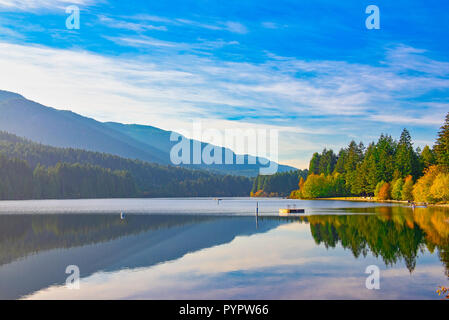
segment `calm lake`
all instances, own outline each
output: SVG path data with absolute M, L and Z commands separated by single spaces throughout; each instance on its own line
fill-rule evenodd
M 441 208 L 410 208 L 398 205 L 333 201 L 309 201 L 274 199 L 225 198 L 220 201 L 213 199 L 114 199 L 92 200 L 0 201 L 0 299 L 440 299 L 435 291 L 440 286 L 449 286 L 449 210 Z M 380 290 L 366 289 L 366 268 L 372 264 L 380 268 Z M 78 266 L 80 273 L 80 289 L 69 289 L 66 285 L 66 268 L 70 265 Z M 278 217 L 278 209 L 293 206 L 306 209 L 306 215 L 290 217 Z M 259 217 L 255 216 L 256 201 L 259 207 Z

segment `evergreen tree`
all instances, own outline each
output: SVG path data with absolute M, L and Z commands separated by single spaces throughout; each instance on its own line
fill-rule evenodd
M 292 170 L 294 171 L 283 172 L 279 172 L 272 175 L 260 175 L 255 179 L 252 191 L 252 196 L 282 196 L 282 197 L 290 195 L 292 191 L 298 188 L 301 188 L 301 183 L 304 183 L 305 178 L 307 178 L 307 170 Z
M 204 170 L 194 170 L 170 166 L 165 166 L 141 161 L 122 158 L 113 155 L 68 148 L 59 148 L 43 145 L 0 131 L 0 152 L 4 154 L 0 159 L 0 199 L 86 198 L 111 197 L 156 197 L 195 196 L 246 196 L 251 189 L 252 179 L 245 177 L 215 174 Z
M 336 166 L 335 164 L 334 172 L 339 172 L 337 173 L 343 174 L 345 171 L 345 164 L 347 156 L 347 154 L 346 150 L 342 148 L 339 152 L 337 159 Z
M 309 166 L 309 170 L 310 174 L 319 174 L 320 156 L 320 154 L 316 152 L 317 153 L 314 153 L 311 160 L 310 161 Z
M 395 157 L 395 170 L 399 173 L 397 178 L 403 178 L 409 175 L 411 175 L 416 178 L 419 174 L 419 164 L 418 157 L 413 149 L 413 145 L 411 141 L 411 137 L 409 131 L 404 128 L 401 134 L 400 139 L 397 145 Z
M 434 148 L 437 160 L 438 163 L 445 166 L 449 166 L 449 112 L 446 116 L 445 122 L 441 128 L 440 129 L 436 143 Z
M 379 181 L 381 180 L 386 181 L 392 181 L 393 179 L 395 168 L 395 162 L 396 144 L 391 136 L 386 136 L 382 134 L 378 141 L 376 145 L 376 175 Z
M 347 189 L 352 191 L 350 192 L 358 191 L 357 180 L 357 167 L 359 163 L 363 160 L 363 153 L 362 144 L 357 145 L 355 141 L 351 141 L 347 149 L 347 156 L 345 164 L 344 176 L 346 181 Z
M 361 193 L 367 195 L 374 195 L 374 193 L 378 180 L 376 168 L 376 147 L 374 143 L 371 143 L 368 147 L 365 154 L 364 158 L 362 162 L 357 169 L 356 184 L 356 188 L 352 191 L 360 191 L 357 193 Z
M 337 161 L 337 158 L 333 151 L 334 150 L 328 150 L 324 149 L 320 157 L 319 164 L 318 174 L 325 173 L 323 174 L 327 175 L 331 174 L 334 170 L 335 165 Z
M 429 167 L 436 164 L 436 159 L 434 151 L 427 145 L 426 145 L 420 154 L 419 158 L 420 164 L 420 172 Z

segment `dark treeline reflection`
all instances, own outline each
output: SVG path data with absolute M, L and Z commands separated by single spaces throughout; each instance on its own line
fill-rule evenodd
M 446 275 L 449 276 L 449 210 L 442 208 L 416 208 L 413 212 L 410 208 L 400 207 L 375 207 L 373 208 L 356 208 L 344 209 L 344 212 L 355 213 L 351 215 L 324 215 L 308 217 L 313 238 L 317 244 L 323 244 L 328 248 L 334 248 L 339 245 L 352 251 L 354 257 L 365 256 L 370 252 L 375 256 L 382 258 L 386 265 L 391 266 L 403 260 L 411 273 L 415 269 L 417 256 L 427 248 L 432 253 L 437 252 L 445 268 Z
M 57 215 L 49 214 L 47 215 L 0 215 L 0 265 L 10 262 L 26 255 L 56 248 L 68 248 L 113 240 L 118 238 L 148 231 L 186 225 L 210 220 L 214 217 L 199 216 L 147 215 L 127 215 L 125 219 L 121 219 L 119 215 L 104 214 L 100 215 L 75 214 Z
M 189 215 L 128 215 L 122 220 L 118 214 L 67 214 L 59 215 L 55 214 L 21 215 L 0 215 L 0 266 L 29 255 L 53 249 L 78 247 L 93 244 L 102 243 L 138 234 L 148 234 L 157 230 L 171 230 L 176 227 L 180 233 L 191 225 L 196 225 L 208 222 L 215 222 L 208 228 L 211 233 L 214 228 L 223 228 L 223 224 L 217 222 L 231 220 L 236 222 L 232 230 L 219 230 L 225 233 L 232 239 L 236 235 L 247 232 L 264 232 L 280 224 L 299 220 L 277 217 L 260 217 L 259 222 L 270 221 L 270 224 L 264 223 L 257 229 L 252 217 L 209 216 Z M 214 244 L 229 241 L 228 237 L 215 231 Z
M 152 215 L 128 214 L 122 220 L 119 214 L 57 214 L 21 215 L 0 215 L 0 299 L 16 299 L 50 286 L 65 283 L 67 276 L 65 272 L 67 266 L 74 264 L 79 267 L 81 278 L 87 277 L 97 272 L 114 272 L 119 270 L 145 268 L 181 258 L 186 254 L 230 242 L 238 236 L 246 236 L 266 232 L 292 220 L 278 217 L 260 217 L 257 221 L 251 216 L 222 216 L 176 215 Z

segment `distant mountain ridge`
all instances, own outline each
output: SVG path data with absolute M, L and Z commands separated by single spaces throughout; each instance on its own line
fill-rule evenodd
M 109 122 L 100 122 L 94 119 L 85 117 L 70 111 L 59 110 L 31 101 L 16 93 L 0 90 L 0 129 L 37 142 L 57 147 L 67 147 L 107 153 L 130 159 L 134 159 L 166 165 L 170 163 L 170 149 L 178 142 L 169 140 L 172 132 L 150 126 Z M 247 164 L 249 156 L 245 155 L 245 164 L 181 165 L 186 168 L 204 169 L 218 173 L 248 176 L 258 176 L 261 165 L 257 164 Z M 289 166 L 279 165 L 277 170 L 281 172 L 297 169 Z M 202 143 L 202 149 L 207 144 Z
M 6 132 L 0 131 L 0 200 L 47 199 L 111 198 L 132 197 L 221 197 L 247 196 L 251 187 L 252 179 L 242 176 L 214 174 L 205 170 L 196 170 L 129 159 L 113 155 L 79 149 L 54 147 L 36 143 Z

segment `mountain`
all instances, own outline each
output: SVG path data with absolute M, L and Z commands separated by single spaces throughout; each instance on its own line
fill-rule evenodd
M 134 159 L 166 165 L 170 163 L 170 150 L 178 141 L 170 141 L 171 132 L 150 126 L 109 122 L 100 122 L 69 111 L 59 110 L 31 101 L 18 94 L 0 90 L 0 129 L 37 142 L 57 147 L 67 147 L 107 153 L 130 159 Z M 181 165 L 185 167 L 195 169 L 204 169 L 218 173 L 248 176 L 258 176 L 260 164 L 248 164 L 248 159 L 252 157 L 245 155 L 245 164 L 235 164 L 236 156 L 232 151 L 234 164 L 210 165 L 203 164 L 199 165 Z M 281 172 L 295 170 L 291 167 L 279 165 L 277 170 Z M 206 143 L 201 143 L 201 149 L 205 147 Z M 227 149 L 222 148 L 223 157 Z M 192 151 L 194 145 L 190 143 Z
M 3 91 L 0 91 L 0 129 L 37 142 L 57 147 L 68 147 L 113 154 L 132 159 L 139 159 L 144 161 L 168 164 L 168 159 L 164 159 L 159 150 L 148 146 L 143 147 L 141 144 L 125 135 L 110 128 L 106 125 L 93 119 L 84 117 L 70 111 L 63 111 L 52 108 L 30 101 L 19 95 Z
M 215 174 L 204 170 L 195 170 L 128 159 L 109 154 L 70 148 L 59 148 L 36 143 L 5 132 L 0 131 L 0 200 L 45 199 L 102 198 L 135 197 L 224 197 L 247 196 L 251 188 L 252 179 L 241 176 Z

